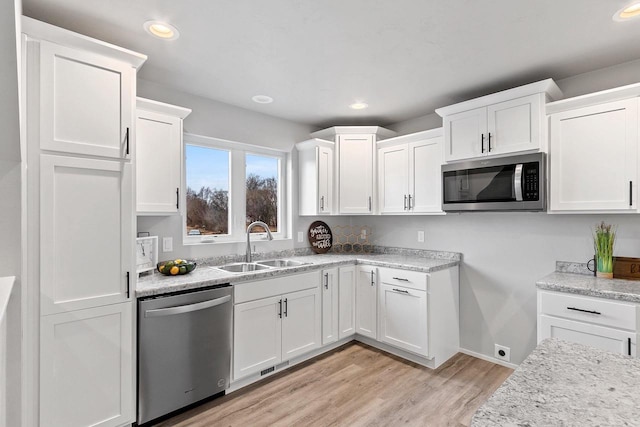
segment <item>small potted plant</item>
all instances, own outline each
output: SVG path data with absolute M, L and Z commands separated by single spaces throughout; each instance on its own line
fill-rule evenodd
M 597 277 L 608 278 L 613 278 L 613 253 L 615 244 L 616 230 L 615 226 L 606 224 L 603 220 L 600 224 L 597 224 L 593 233 L 594 247 L 596 259 L 596 273 Z

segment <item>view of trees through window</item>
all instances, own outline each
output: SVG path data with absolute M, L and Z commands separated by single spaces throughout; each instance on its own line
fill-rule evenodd
M 186 226 L 188 235 L 213 235 L 230 234 L 229 224 L 230 188 L 230 151 L 186 144 L 186 169 L 187 199 Z M 246 216 L 246 226 L 254 221 L 262 221 L 269 225 L 270 231 L 278 232 L 278 194 L 279 158 L 250 154 L 245 156 Z M 252 232 L 264 232 L 261 228 L 255 227 Z

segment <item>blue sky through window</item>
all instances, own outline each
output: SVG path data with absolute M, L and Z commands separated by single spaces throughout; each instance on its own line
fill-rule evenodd
M 246 156 L 246 175 L 255 174 L 262 178 L 278 178 L 278 160 L 277 158 L 248 154 Z
M 229 190 L 229 151 L 191 145 L 186 144 L 186 182 L 188 187 L 197 192 L 204 186 L 212 189 Z

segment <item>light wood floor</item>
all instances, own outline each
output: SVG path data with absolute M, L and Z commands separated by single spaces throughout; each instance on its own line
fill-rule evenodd
M 404 360 L 360 343 L 350 343 L 337 349 L 233 393 L 207 403 L 159 424 L 164 427 L 240 426 L 245 427 L 270 426 L 395 426 L 468 426 L 474 412 L 511 373 L 511 369 L 459 353 L 435 371 Z

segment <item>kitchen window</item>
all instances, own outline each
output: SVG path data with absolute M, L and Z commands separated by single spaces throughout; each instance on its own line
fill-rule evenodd
M 287 160 L 287 153 L 267 148 L 189 134 L 184 135 L 184 162 L 183 185 L 185 194 L 182 212 L 185 244 L 244 241 L 246 237 L 246 228 L 253 221 L 262 221 L 268 224 L 271 232 L 275 238 L 286 238 L 286 201 L 283 189 L 285 185 L 285 168 Z M 266 233 L 259 227 L 255 227 L 251 233 Z

